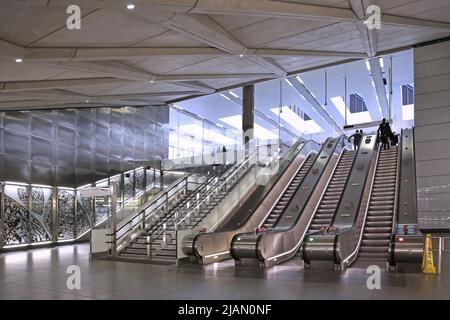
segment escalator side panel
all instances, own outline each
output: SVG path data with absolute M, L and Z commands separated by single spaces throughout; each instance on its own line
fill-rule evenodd
M 291 156 L 292 160 L 286 161 L 278 167 L 278 174 L 271 178 L 274 181 L 268 182 L 269 190 L 265 190 L 262 199 L 258 200 L 258 196 L 250 197 L 251 202 L 242 206 L 242 208 L 236 212 L 234 218 L 213 233 L 203 233 L 196 235 L 194 239 L 187 241 L 185 253 L 190 254 L 194 253 L 201 263 L 206 264 L 219 261 L 230 258 L 229 250 L 231 241 L 235 234 L 242 232 L 247 232 L 255 229 L 263 220 L 267 211 L 272 207 L 282 191 L 290 180 L 292 176 L 302 164 L 307 157 L 308 153 L 319 150 L 319 145 L 312 141 L 308 141 L 303 145 L 295 150 L 289 150 L 296 153 L 289 155 L 289 152 L 285 158 Z
M 233 257 L 237 261 L 248 258 L 257 259 L 265 264 L 265 266 L 270 266 L 285 260 L 295 254 L 296 247 L 300 242 L 306 231 L 307 225 L 306 221 L 309 221 L 323 190 L 325 187 L 341 151 L 343 147 L 342 138 L 330 138 L 325 143 L 311 168 L 306 175 L 296 190 L 288 205 L 281 214 L 281 218 L 275 227 L 265 233 L 254 233 L 254 232 L 236 235 L 233 240 L 230 249 Z
M 375 135 L 365 135 L 363 139 L 355 159 L 337 210 L 330 231 L 312 234 L 308 237 L 308 241 L 303 244 L 303 259 L 308 263 L 314 260 L 325 260 L 332 261 L 336 264 L 340 265 L 342 260 L 351 255 L 357 253 L 355 249 L 358 245 L 361 230 L 365 217 L 366 209 L 368 202 L 378 154 L 378 145 Z
M 397 263 L 408 262 L 421 263 L 423 252 L 424 237 L 419 230 L 418 225 L 417 200 L 416 177 L 414 145 L 414 129 L 403 129 L 401 133 L 400 165 L 399 193 L 398 198 L 397 217 L 395 217 L 396 228 L 394 228 L 395 235 L 392 236 L 389 259 L 389 265 L 394 267 Z
M 334 167 L 339 157 L 338 153 L 333 153 L 319 180 L 316 184 L 307 202 L 297 220 L 293 226 L 286 230 L 268 233 L 261 236 L 258 245 L 258 254 L 260 257 L 260 261 L 263 261 L 266 267 L 269 267 L 290 259 L 295 255 L 304 239 L 311 221 L 315 212 L 317 205 L 323 193 L 333 172 Z M 276 230 L 281 230 L 277 228 Z

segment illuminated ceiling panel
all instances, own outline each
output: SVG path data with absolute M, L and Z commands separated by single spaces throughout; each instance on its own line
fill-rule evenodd
M 288 123 L 297 130 L 302 133 L 309 134 L 319 133 L 323 131 L 319 125 L 313 120 L 304 121 L 298 114 L 293 111 L 287 106 L 282 106 L 282 112 L 280 115 L 281 119 L 282 119 Z M 278 116 L 279 108 L 272 108 L 271 111 Z
M 256 123 L 254 125 L 254 134 L 255 138 L 263 140 L 271 140 L 278 139 L 278 134 L 276 134 Z M 242 116 L 240 115 L 237 115 L 228 117 L 222 118 L 219 119 L 219 120 L 239 130 L 241 130 L 242 122 Z
M 196 124 L 188 124 L 180 126 L 180 133 L 191 135 L 198 138 L 208 140 L 218 144 L 232 145 L 236 143 L 236 141 L 226 136 L 220 134 L 212 130 L 204 128 L 200 125 Z

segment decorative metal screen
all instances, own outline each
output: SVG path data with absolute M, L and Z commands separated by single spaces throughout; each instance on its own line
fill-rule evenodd
M 135 170 L 135 196 L 138 197 L 142 195 L 145 191 L 145 170 L 144 168 L 140 168 Z
M 57 207 L 58 209 L 58 239 L 63 240 L 73 239 L 75 236 L 75 190 L 58 189 L 57 197 L 58 203 Z
M 32 186 L 31 189 L 31 234 L 33 243 L 37 242 L 48 241 L 52 240 L 53 224 L 53 217 L 52 213 L 53 209 L 53 192 L 52 188 L 40 187 L 36 187 Z
M 91 228 L 91 221 L 90 212 L 92 212 L 92 203 L 91 198 L 82 197 L 78 191 L 76 197 L 77 198 L 76 211 L 76 225 L 75 223 L 76 236 L 79 237 Z
M 29 243 L 29 187 L 25 186 L 6 184 L 4 187 L 4 245 L 24 244 Z

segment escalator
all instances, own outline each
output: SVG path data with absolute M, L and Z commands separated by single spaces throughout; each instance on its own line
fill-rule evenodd
M 331 223 L 333 219 L 345 186 L 356 155 L 356 151 L 344 150 L 342 155 L 338 163 L 328 186 L 320 203 L 317 211 L 310 225 L 308 232 L 309 233 L 318 231 L 328 227 Z
M 314 162 L 317 156 L 316 154 L 310 154 L 306 159 L 304 163 L 296 174 L 291 181 L 288 186 L 267 217 L 264 221 L 261 226 L 262 228 L 267 229 L 274 227 L 279 220 L 281 216 L 286 209 L 292 198 L 296 192 L 303 181 L 304 178 Z
M 310 157 L 307 161 L 313 163 L 304 166 L 303 170 L 299 170 L 281 194 L 271 209 L 267 211 L 265 220 L 256 231 L 236 234 L 233 238 L 230 247 L 230 252 L 237 264 L 247 261 L 256 261 L 267 268 L 292 258 L 295 254 L 304 238 L 318 202 L 325 188 L 329 181 L 338 159 L 343 151 L 343 137 L 340 138 L 329 138 L 325 143 L 316 157 Z M 296 180 L 297 176 L 301 178 Z
M 313 141 L 300 141 L 293 145 L 276 166 L 264 169 L 260 174 L 255 177 L 256 181 L 255 189 L 248 198 L 244 200 L 241 204 L 220 223 L 213 232 L 203 233 L 188 236 L 184 238 L 182 249 L 183 253 L 188 256 L 195 257 L 200 264 L 207 264 L 231 258 L 230 253 L 230 244 L 235 234 L 253 230 L 262 225 L 265 221 L 275 223 L 277 219 L 275 210 L 272 216 L 268 219 L 268 213 L 276 204 L 284 190 L 288 187 L 290 182 L 294 182 L 293 187 L 302 179 L 302 175 L 306 169 L 303 166 L 309 165 L 312 158 L 320 149 L 319 145 Z M 293 179 L 297 175 L 299 177 Z M 279 205 L 283 205 L 282 201 Z M 266 227 L 270 226 L 266 223 Z
M 312 261 L 328 261 L 333 263 L 336 269 L 344 269 L 350 265 L 355 259 L 362 226 L 364 222 L 366 206 L 370 195 L 371 187 L 375 169 L 379 146 L 375 135 L 365 135 L 362 140 L 360 147 L 353 161 L 351 169 L 336 210 L 330 226 L 314 233 L 310 233 L 306 241 L 303 243 L 301 255 L 305 263 L 305 267 L 311 267 Z
M 303 246 L 303 258 L 306 266 L 311 266 L 311 262 L 320 260 L 332 262 L 336 270 L 344 270 L 349 267 L 366 267 L 370 264 L 387 265 L 390 270 L 396 268 L 398 262 L 417 263 L 421 261 L 423 249 L 423 236 L 419 233 L 416 205 L 416 195 L 413 129 L 403 129 L 399 147 L 393 146 L 386 150 L 380 148 L 374 137 L 366 136 L 364 140 L 363 147 L 358 153 L 350 175 L 349 182 L 346 186 L 331 227 L 326 230 L 311 234 Z
M 395 195 L 397 187 L 397 173 L 398 151 L 397 145 L 389 149 L 380 151 L 374 182 L 370 198 L 366 220 L 364 228 L 362 240 L 358 256 L 359 260 L 379 260 L 386 262 L 388 258 L 389 245 L 391 237 L 395 202 Z

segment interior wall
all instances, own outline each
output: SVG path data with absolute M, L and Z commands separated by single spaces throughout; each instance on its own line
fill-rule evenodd
M 415 107 L 415 142 L 418 200 L 419 219 L 421 228 L 450 230 L 450 41 L 421 47 L 414 49 Z
M 0 113 L 0 180 L 63 187 L 77 187 L 144 165 L 148 165 L 150 160 L 167 158 L 168 146 L 168 134 L 162 125 L 169 122 L 169 109 L 164 106 L 149 106 L 145 107 L 120 107 L 19 111 L 9 111 Z

